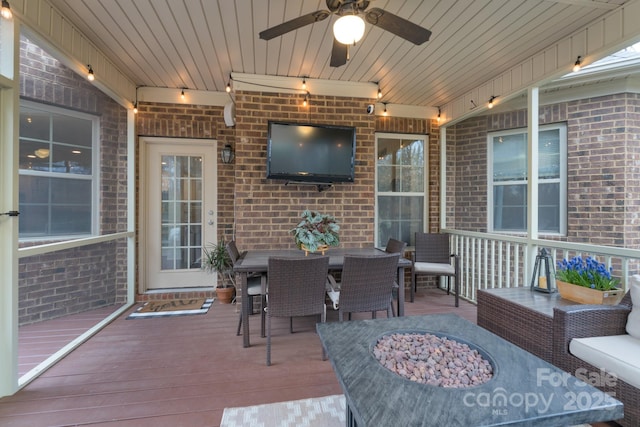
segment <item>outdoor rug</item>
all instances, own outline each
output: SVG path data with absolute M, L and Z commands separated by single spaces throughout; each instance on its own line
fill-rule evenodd
M 269 427 L 343 427 L 346 423 L 346 403 L 343 395 L 334 395 L 318 398 L 314 398 L 244 407 L 230 408 L 225 408 L 223 414 L 220 427 L 243 427 L 248 426 Z
M 167 300 L 153 301 L 148 301 L 139 307 L 126 318 L 128 319 L 162 317 L 178 316 L 199 314 L 203 314 L 207 313 L 213 302 L 213 298 L 209 299 L 201 298 L 196 298 L 192 299 Z

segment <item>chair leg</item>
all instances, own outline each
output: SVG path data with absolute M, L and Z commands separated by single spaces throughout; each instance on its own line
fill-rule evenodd
M 322 359 L 323 361 L 327 360 L 327 353 L 325 348 L 323 344 L 321 344 L 322 350 Z M 326 323 L 326 307 L 325 305 L 324 311 L 321 315 L 321 323 Z
M 262 294 L 261 301 L 262 299 L 260 308 L 261 312 L 261 337 L 264 338 L 265 336 L 265 331 L 266 303 L 266 296 Z
M 416 275 L 412 270 L 411 279 L 411 285 L 410 302 L 414 303 L 414 295 L 417 290 Z
M 266 347 L 267 351 L 267 358 L 266 362 L 267 366 L 271 366 L 271 316 L 267 316 L 266 323 L 266 333 L 267 345 Z
M 459 279 L 459 275 L 457 275 L 454 277 L 455 297 L 455 307 L 459 307 L 459 295 L 460 291 L 459 287 L 460 287 Z
M 293 331 L 293 317 L 291 317 L 289 318 L 290 328 L 290 332 L 292 335 Z
M 236 335 L 239 336 L 240 334 L 242 323 L 242 316 L 243 312 L 241 307 L 239 318 L 238 324 L 237 331 Z
M 450 288 L 451 276 L 447 276 L 447 295 L 451 294 L 450 293 Z

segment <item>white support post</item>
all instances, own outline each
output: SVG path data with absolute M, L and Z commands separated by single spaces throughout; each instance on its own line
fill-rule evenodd
M 529 242 L 527 246 L 528 255 L 525 259 L 525 278 L 527 283 L 532 275 L 534 262 L 537 251 L 537 246 L 533 245 L 533 240 L 538 238 L 538 204 L 538 187 L 539 179 L 538 175 L 539 155 L 538 141 L 539 131 L 539 87 L 530 87 L 528 90 L 528 119 L 527 140 L 528 144 L 527 187 L 527 236 Z

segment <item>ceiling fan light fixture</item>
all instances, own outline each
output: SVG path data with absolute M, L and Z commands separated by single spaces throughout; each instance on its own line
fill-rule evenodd
M 334 36 L 338 42 L 347 45 L 353 45 L 362 39 L 365 29 L 365 23 L 358 15 L 346 15 L 341 17 L 334 23 L 333 30 Z

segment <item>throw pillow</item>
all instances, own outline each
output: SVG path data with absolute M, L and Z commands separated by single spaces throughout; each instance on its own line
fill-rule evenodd
M 626 330 L 628 334 L 640 340 L 640 275 L 633 275 L 630 279 L 629 284 L 630 284 L 629 288 L 631 293 L 631 298 L 633 306 L 632 310 L 628 317 L 626 326 Z

